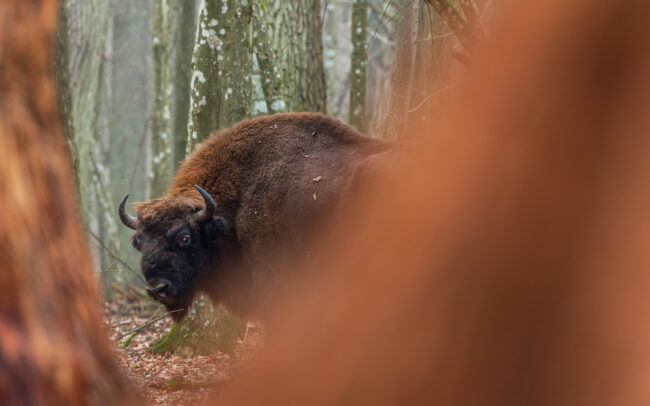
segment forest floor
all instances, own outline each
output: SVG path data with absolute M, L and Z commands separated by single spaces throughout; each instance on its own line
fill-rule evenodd
M 217 351 L 209 354 L 194 354 L 190 351 L 178 351 L 174 353 L 154 354 L 147 351 L 149 347 L 168 332 L 171 325 L 170 317 L 166 317 L 154 322 L 136 312 L 130 313 L 117 304 L 107 304 L 104 318 L 111 342 L 113 343 L 121 363 L 132 383 L 136 386 L 151 405 L 171 405 L 175 406 L 203 404 L 209 397 L 218 396 L 223 388 L 251 358 L 264 343 L 264 330 L 261 324 L 250 323 L 247 335 L 236 340 L 233 351 L 229 354 Z

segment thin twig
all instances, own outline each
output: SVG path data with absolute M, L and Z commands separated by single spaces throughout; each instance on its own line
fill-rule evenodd
M 169 355 L 169 352 L 165 352 L 165 353 L 161 362 L 161 364 L 155 375 L 151 378 L 155 378 L 154 379 L 159 375 L 163 368 L 166 360 Z
M 410 110 L 408 110 L 408 114 L 414 112 L 420 108 L 423 105 L 432 97 L 450 88 L 453 85 L 449 85 L 444 87 L 434 92 L 429 95 L 418 104 L 417 106 Z
M 114 253 L 106 246 L 101 238 L 94 233 L 88 226 L 84 225 L 84 230 L 95 239 L 106 252 L 110 256 L 123 265 L 132 273 L 138 277 L 143 281 L 145 280 L 140 273 L 136 271 L 131 267 L 122 259 L 118 255 Z
M 415 0 L 411 0 L 406 4 L 399 8 L 394 15 L 387 20 L 386 23 L 389 23 L 395 19 L 400 14 L 402 10 L 411 5 Z M 377 27 L 374 34 L 368 42 L 368 45 L 366 49 L 366 52 L 368 52 L 370 45 L 370 43 L 374 38 L 377 32 L 379 27 L 382 23 L 382 22 L 381 18 L 379 24 Z M 383 20 L 383 16 L 382 14 L 382 18 Z M 389 4 L 390 6 L 390 1 Z
M 392 1 L 393 0 L 390 0 L 387 4 L 380 18 L 380 20 L 373 34 L 369 40 L 368 43 L 367 47 L 366 52 L 368 52 L 370 45 L 377 33 L 379 28 L 382 24 L 383 19 Z
M 431 41 L 433 40 L 445 38 L 453 35 L 454 34 L 453 31 L 447 32 L 449 33 L 439 35 L 426 37 L 426 38 L 417 39 L 413 42 L 418 42 Z
M 154 323 L 160 320 L 173 313 L 175 313 L 183 310 L 185 309 L 178 309 L 166 313 L 159 317 L 151 321 L 126 332 L 117 337 L 118 340 L 128 335 L 138 331 L 144 328 L 149 326 Z

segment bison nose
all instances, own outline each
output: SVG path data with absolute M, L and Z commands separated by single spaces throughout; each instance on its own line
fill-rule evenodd
M 155 278 L 148 281 L 146 286 L 146 290 L 151 297 L 155 299 L 159 298 L 163 299 L 169 296 L 173 296 L 176 294 L 176 290 L 169 280 L 161 278 Z

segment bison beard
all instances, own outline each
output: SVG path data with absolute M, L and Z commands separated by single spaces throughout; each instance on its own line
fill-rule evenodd
M 118 207 L 122 223 L 136 231 L 133 240 L 134 246 L 142 252 L 141 269 L 147 281 L 147 290 L 152 298 L 165 305 L 174 319 L 179 320 L 185 315 L 197 291 L 204 291 L 216 303 L 223 303 L 239 315 L 247 315 L 273 291 L 273 287 L 283 275 L 281 271 L 291 257 L 303 255 L 322 219 L 336 207 L 349 186 L 363 169 L 368 158 L 387 151 L 391 144 L 366 137 L 336 119 L 315 113 L 289 113 L 262 117 L 245 121 L 212 136 L 185 161 L 174 178 L 169 192 L 164 197 L 137 204 L 137 217 L 127 214 L 125 210 L 126 195 Z

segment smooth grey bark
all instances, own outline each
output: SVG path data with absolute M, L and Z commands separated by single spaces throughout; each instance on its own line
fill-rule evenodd
M 170 0 L 156 0 L 154 4 L 152 52 L 152 86 L 150 119 L 151 123 L 151 167 L 150 171 L 151 195 L 157 197 L 164 194 L 171 180 L 172 160 L 172 152 L 171 105 L 170 97 L 171 89 L 171 79 L 172 21 L 170 15 L 173 5 Z
M 354 0 L 352 5 L 351 28 L 352 51 L 351 55 L 350 76 L 349 123 L 360 131 L 365 132 L 367 127 L 366 116 L 366 80 L 367 44 L 366 37 L 368 14 L 368 7 L 367 0 Z
M 196 0 L 182 0 L 177 2 L 177 16 L 174 70 L 174 108 L 173 137 L 174 141 L 172 169 L 175 169 L 181 161 L 185 159 L 187 137 L 186 136 L 189 110 L 190 96 L 190 90 L 192 70 L 191 66 L 196 30 L 197 8 L 197 4 Z

